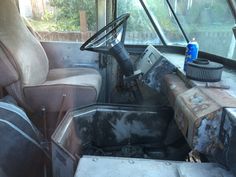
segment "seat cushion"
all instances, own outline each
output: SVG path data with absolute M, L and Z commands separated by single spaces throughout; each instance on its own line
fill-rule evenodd
M 70 108 L 82 106 L 94 103 L 96 102 L 100 89 L 102 80 L 99 72 L 94 69 L 90 68 L 62 68 L 58 69 L 54 69 L 50 70 L 47 79 L 47 81 L 40 85 L 28 86 L 24 87 L 23 89 L 27 104 L 31 105 L 31 108 L 35 110 L 40 110 L 44 107 L 50 112 L 56 112 L 60 110 L 64 111 Z
M 50 70 L 48 75 L 47 80 L 43 85 L 47 85 L 60 84 L 62 83 L 65 84 L 87 86 L 94 87 L 97 91 L 97 93 L 99 93 L 101 85 L 101 77 L 98 71 L 92 68 L 85 68 L 79 67 L 81 68 L 62 68 L 54 69 Z

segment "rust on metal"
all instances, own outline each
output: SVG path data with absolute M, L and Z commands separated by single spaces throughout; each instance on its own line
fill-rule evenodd
M 162 89 L 165 93 L 167 95 L 168 101 L 169 101 L 171 106 L 173 107 L 175 103 L 175 101 L 178 95 L 188 90 L 188 89 L 185 85 L 185 84 L 177 75 L 173 74 L 168 74 L 164 76 L 164 80 L 162 84 Z
M 211 98 L 203 91 L 197 87 L 195 87 L 183 93 L 178 96 L 175 105 L 175 118 L 179 127 L 185 136 L 188 142 L 193 149 L 199 152 L 207 154 L 212 154 L 214 150 L 220 146 L 219 136 L 220 128 L 220 123 L 221 121 L 223 108 L 216 101 Z

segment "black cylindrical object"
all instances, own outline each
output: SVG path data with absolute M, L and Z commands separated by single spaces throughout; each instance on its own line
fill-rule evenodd
M 217 82 L 221 80 L 222 73 L 223 69 L 223 65 L 219 63 L 209 61 L 205 59 L 197 59 L 197 60 L 191 63 L 188 63 L 187 68 L 186 74 L 187 78 L 198 81 L 207 82 Z
M 132 63 L 129 55 L 123 44 L 120 42 L 116 44 L 112 47 L 111 46 L 110 52 L 115 58 L 119 65 L 123 74 L 127 77 L 133 75 L 134 71 L 133 69 L 133 65 Z

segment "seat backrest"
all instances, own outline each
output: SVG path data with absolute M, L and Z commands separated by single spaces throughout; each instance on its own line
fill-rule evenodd
M 14 60 L 10 62 L 14 64 L 16 69 L 23 86 L 28 85 L 35 85 L 43 83 L 46 79 L 49 70 L 49 66 L 48 59 L 39 41 L 33 36 L 24 23 L 21 17 L 17 8 L 14 0 L 1 0 L 0 3 L 0 50 L 3 50 L 0 53 L 0 61 L 7 56 L 9 60 Z M 2 65 L 1 64 L 0 69 L 6 66 Z M 12 75 L 10 72 L 9 74 L 12 79 Z M 1 53 L 5 53 L 3 57 Z M 8 75 L 3 76 L 8 78 Z M 0 62 L 2 64 L 7 62 Z M 15 70 L 11 72 L 16 72 Z

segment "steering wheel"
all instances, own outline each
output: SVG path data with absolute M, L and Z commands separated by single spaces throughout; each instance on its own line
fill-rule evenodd
M 124 43 L 124 39 L 126 28 L 126 24 L 128 17 L 129 19 L 130 14 L 127 13 L 120 16 L 113 21 L 108 24 L 97 32 L 84 43 L 80 48 L 80 50 L 87 50 L 102 53 L 109 53 L 109 50 L 116 44 L 120 42 Z
M 134 71 L 132 62 L 128 53 L 124 46 L 124 40 L 126 29 L 127 19 L 129 18 L 130 14 L 127 13 L 122 15 L 104 27 L 87 40 L 80 48 L 82 50 L 87 50 L 102 53 L 109 54 L 113 56 L 114 56 L 120 67 L 123 75 L 129 79 L 127 81 L 131 82 L 131 88 L 132 92 L 138 103 L 143 101 L 142 100 L 142 95 L 138 86 L 137 81 L 133 76 L 134 76 Z

